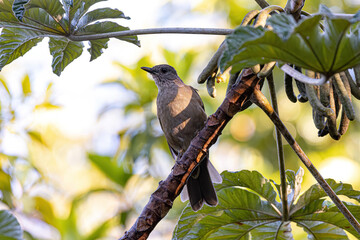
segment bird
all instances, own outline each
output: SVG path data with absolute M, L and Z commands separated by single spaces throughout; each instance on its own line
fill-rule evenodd
M 202 100 L 199 95 L 196 89 L 186 84 L 181 80 L 176 71 L 172 66 L 165 64 L 161 64 L 153 67 L 140 67 L 151 75 L 158 89 L 158 93 L 156 102 L 157 108 L 157 115 L 172 155 L 175 160 L 182 156 L 189 146 L 191 141 L 205 125 L 207 118 Z M 189 176 L 185 185 L 180 195 L 183 202 L 189 199 L 191 207 L 195 211 L 201 209 L 204 203 L 210 206 L 216 206 L 218 202 L 217 196 L 214 188 L 213 183 L 222 183 L 222 178 L 209 159 L 209 155 L 207 154 Z

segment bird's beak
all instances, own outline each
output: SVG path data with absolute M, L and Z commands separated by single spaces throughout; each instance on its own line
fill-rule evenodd
M 151 74 L 154 73 L 153 69 L 148 67 L 141 67 L 141 69 Z

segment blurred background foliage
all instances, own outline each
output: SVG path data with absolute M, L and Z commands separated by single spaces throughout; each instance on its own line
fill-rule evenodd
M 39 96 L 33 94 L 33 80 L 29 75 L 25 75 L 10 87 L 6 79 L 0 74 L 0 191 L 1 207 L 12 210 L 20 221 L 25 231 L 24 239 L 62 239 L 66 240 L 89 239 L 116 239 L 131 226 L 161 179 L 167 176 L 174 162 L 170 155 L 166 142 L 156 117 L 155 99 L 157 94 L 157 89 L 154 83 L 140 67 L 154 65 L 165 62 L 175 67 L 180 77 L 187 83 L 199 89 L 200 94 L 204 101 L 207 114 L 212 114 L 223 100 L 226 89 L 226 83 L 217 83 L 217 98 L 213 99 L 208 96 L 205 86 L 195 84 L 197 76 L 220 43 L 221 39 L 212 45 L 195 48 L 180 49 L 176 51 L 164 48 L 154 49 L 160 57 L 154 58 L 152 50 L 132 64 L 121 62 L 113 62 L 120 74 L 112 79 L 105 79 L 96 87 L 105 91 L 114 90 L 125 96 L 123 102 L 107 102 L 100 108 L 94 128 L 110 121 L 120 123 L 120 127 L 107 134 L 115 136 L 111 144 L 116 144 L 116 150 L 106 155 L 93 146 L 100 134 L 72 137 L 45 120 L 48 114 L 54 114 L 64 108 L 55 103 L 56 94 L 53 90 L 53 83 L 38 91 L 44 93 Z M 355 189 L 360 189 L 360 160 L 359 151 L 360 145 L 359 102 L 355 102 L 357 119 L 351 123 L 347 134 L 338 141 L 334 141 L 330 137 L 318 138 L 316 130 L 312 122 L 311 109 L 308 103 L 292 103 L 286 98 L 283 87 L 283 76 L 280 71 L 274 70 L 281 118 L 312 161 L 326 177 L 352 184 Z M 273 125 L 262 111 L 253 106 L 234 117 L 225 129 L 219 140 L 211 149 L 211 159 L 219 171 L 248 169 L 260 171 L 265 177 L 279 181 Z M 189 11 L 204 14 L 219 14 L 227 18 L 229 27 L 236 27 L 248 11 L 258 7 L 254 1 L 246 0 L 212 0 L 208 1 L 197 1 Z M 149 239 L 170 239 L 178 217 L 186 204 L 177 199 L 173 208 L 165 219 L 157 227 Z M 359 1 L 307 1 L 304 10 L 310 12 L 316 12 L 319 4 L 324 3 L 336 12 L 354 13 L 359 8 Z M 295 171 L 302 165 L 289 146 L 285 144 L 286 167 Z M 308 172 L 305 172 L 303 188 L 312 185 L 315 181 Z M 306 236 L 293 225 L 295 240 Z M 269 3 L 284 6 L 286 1 L 274 0 Z M 163 1 L 165 5 L 171 8 L 173 1 Z M 11 146 L 2 139 L 14 139 Z M 266 83 L 262 91 L 268 96 L 268 89 Z M 166 17 L 162 17 L 160 21 L 166 21 Z M 16 155 L 7 152 L 19 152 Z

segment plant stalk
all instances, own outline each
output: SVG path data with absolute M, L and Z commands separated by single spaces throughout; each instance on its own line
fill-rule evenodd
M 121 37 L 150 34 L 195 34 L 218 35 L 227 35 L 233 33 L 234 31 L 233 29 L 211 28 L 187 28 L 176 27 L 172 28 L 157 28 L 141 29 L 121 31 L 114 32 L 108 33 L 95 34 L 81 35 L 69 35 L 68 38 L 73 41 L 79 41 L 94 40 L 108 38 Z
M 268 1 L 263 0 L 255 0 L 258 5 L 262 8 L 266 8 L 267 7 L 271 5 L 267 2 Z
M 280 176 L 281 184 L 281 196 L 283 213 L 282 214 L 282 219 L 284 222 L 289 220 L 288 195 L 287 197 L 287 186 L 285 168 L 284 150 L 283 148 L 282 137 L 281 133 L 278 128 L 278 127 L 275 126 L 276 134 L 276 140 L 277 148 L 278 160 Z M 272 105 L 275 112 L 279 117 L 278 103 L 277 105 L 277 102 L 276 91 L 272 72 L 267 78 L 269 87 Z
M 262 109 L 269 117 L 278 129 L 301 160 L 325 192 L 331 199 L 340 211 L 354 228 L 360 235 L 360 224 L 346 207 L 336 194 L 331 188 L 312 163 L 284 125 L 266 98 L 260 91 L 255 89 L 252 97 L 252 101 Z

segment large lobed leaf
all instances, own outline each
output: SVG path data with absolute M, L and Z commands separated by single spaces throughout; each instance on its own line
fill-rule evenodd
M 356 14 L 353 18 L 349 19 L 335 18 L 325 6 L 322 6 L 319 13 L 311 17 L 306 18 L 296 23 L 291 16 L 284 13 L 272 16 L 267 23 L 272 26 L 272 30 L 260 27 L 256 28 L 249 26 L 241 26 L 235 29 L 234 33 L 228 36 L 226 40 L 227 47 L 220 60 L 220 67 L 223 70 L 232 65 L 232 71 L 236 72 L 246 67 L 250 67 L 258 63 L 263 64 L 273 61 L 278 61 L 284 63 L 290 63 L 300 67 L 322 73 L 328 77 L 335 73 L 343 71 L 356 65 L 360 64 L 360 34 L 357 24 L 359 20 L 360 13 Z M 323 24 L 324 28 L 322 32 L 320 25 L 322 18 L 324 18 Z M 353 26 L 357 26 L 355 30 L 351 29 Z
M 205 206 L 197 212 L 193 212 L 189 204 L 184 210 L 174 231 L 173 239 L 270 239 L 293 239 L 290 223 L 294 222 L 308 234 L 309 239 L 325 240 L 330 239 L 348 239 L 346 230 L 359 239 L 360 236 L 333 203 L 325 199 L 326 194 L 316 183 L 298 198 L 301 183 L 304 171 L 300 167 L 299 172 L 287 171 L 287 180 L 289 185 L 288 198 L 293 197 L 290 201 L 290 221 L 284 223 L 281 216 L 281 203 L 276 202 L 275 198 L 278 197 L 272 185 L 273 181 L 265 178 L 258 172 L 245 170 L 237 172 L 222 172 L 223 183 L 216 186 L 219 203 L 216 207 Z M 350 184 L 337 183 L 332 179 L 326 180 L 336 193 L 359 201 L 360 192 L 353 189 Z M 360 219 L 360 206 L 352 204 L 345 203 L 349 209 L 358 220 Z M 296 199 L 297 203 L 293 204 Z
M 83 35 L 106 33 L 129 30 L 129 28 L 121 26 L 117 23 L 108 21 L 102 21 L 105 19 L 128 19 L 121 10 L 106 8 L 102 8 L 88 11 L 91 6 L 105 0 L 90 0 L 86 1 L 76 0 L 72 1 L 48 0 L 4 0 L 0 2 L 0 27 L 4 28 L 0 36 L 0 69 L 28 51 L 45 37 L 50 37 L 49 45 L 53 60 L 52 66 L 55 74 L 60 75 L 66 66 L 82 54 L 83 43 L 68 40 L 68 37 L 79 33 Z M 96 40 L 90 40 L 90 46 L 89 51 L 93 60 L 100 56 L 107 47 L 108 38 Z M 127 37 L 120 37 L 117 39 L 140 45 L 136 35 Z
M 259 196 L 246 190 L 235 188 L 224 188 L 217 193 L 219 201 L 218 206 L 214 207 L 205 206 L 197 212 L 193 212 L 190 206 L 185 209 L 174 232 L 173 239 L 192 239 L 196 238 L 213 239 L 218 239 L 222 235 L 221 239 L 247 239 L 250 233 L 254 239 L 264 239 L 254 237 L 260 235 L 259 232 L 265 233 L 274 236 L 277 228 L 272 225 L 280 220 L 280 218 L 268 202 L 261 200 Z
M 254 188 L 249 188 L 275 202 L 276 194 L 269 181 L 256 171 L 241 171 L 239 172 L 226 172 L 222 173 L 223 185 L 216 185 L 219 202 L 216 207 L 205 206 L 197 212 L 193 212 L 189 205 L 185 208 L 181 216 L 178 224 L 174 232 L 173 239 L 192 239 L 196 238 L 207 239 L 249 239 L 250 235 L 254 239 L 273 239 L 277 234 L 279 239 L 287 239 L 285 234 L 281 227 L 281 216 L 275 211 L 272 203 L 262 200 L 258 194 L 238 187 L 250 186 Z

